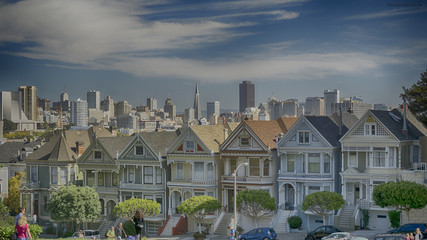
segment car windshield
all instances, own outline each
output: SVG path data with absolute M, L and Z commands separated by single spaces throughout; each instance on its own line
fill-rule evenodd
M 272 228 L 271 228 L 268 230 L 272 233 L 275 233 L 275 230 Z

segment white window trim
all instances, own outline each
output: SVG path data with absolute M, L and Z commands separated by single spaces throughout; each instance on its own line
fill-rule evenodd
M 184 141 L 184 152 L 187 153 L 195 153 L 196 146 L 196 142 L 193 140 L 186 140 L 188 141 Z M 189 142 L 193 142 L 193 147 L 192 149 L 187 147 L 187 143 Z
M 251 142 L 249 137 L 240 137 L 239 140 L 240 147 L 251 147 Z M 242 139 L 247 139 L 248 144 L 242 144 Z
M 348 156 L 347 161 L 347 166 L 349 167 L 353 167 L 357 168 L 358 166 L 358 151 L 355 151 L 356 155 L 356 165 L 350 165 L 350 152 L 352 151 L 349 151 L 347 155 Z
M 367 136 L 376 136 L 378 131 L 377 126 L 378 125 L 374 122 L 365 122 L 364 127 L 364 135 Z M 375 132 L 373 135 L 372 132 L 372 126 L 375 126 Z M 367 133 L 366 129 L 368 125 L 369 127 L 368 133 Z
M 297 140 L 298 144 L 310 144 L 311 142 L 311 134 L 309 130 L 301 130 L 297 131 Z M 308 142 L 300 142 L 300 133 L 308 133 Z
M 145 155 L 145 148 L 142 146 L 134 146 L 134 155 L 138 157 L 146 156 Z M 140 147 L 143 149 L 143 153 L 141 154 L 137 154 L 137 148 Z

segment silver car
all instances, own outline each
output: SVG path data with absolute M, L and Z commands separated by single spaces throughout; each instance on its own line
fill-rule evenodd
M 100 239 L 100 236 L 99 231 L 95 230 L 83 230 L 83 235 L 85 239 Z M 71 237 L 67 237 L 70 239 L 75 238 L 79 238 L 79 232 L 75 232 Z
M 363 237 L 358 237 L 353 235 L 348 232 L 336 232 L 322 238 L 320 239 L 323 240 L 368 240 L 367 238 Z

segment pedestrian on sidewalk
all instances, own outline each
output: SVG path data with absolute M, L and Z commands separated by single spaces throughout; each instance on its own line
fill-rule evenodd
M 116 234 L 117 240 L 122 240 L 122 236 L 123 237 L 127 238 L 126 232 L 124 230 L 122 221 L 121 223 L 120 221 L 116 229 Z

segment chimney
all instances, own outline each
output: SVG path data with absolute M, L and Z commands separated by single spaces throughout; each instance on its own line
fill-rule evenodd
M 228 129 L 226 128 L 224 128 L 224 142 L 228 137 Z
M 84 150 L 84 143 L 81 141 L 76 141 L 76 154 L 77 152 L 78 156 L 81 156 L 83 154 Z
M 406 96 L 404 96 L 403 99 L 403 125 L 402 130 L 403 136 L 404 134 L 407 138 L 408 136 L 407 122 L 406 115 L 406 107 L 407 109 L 406 100 Z

